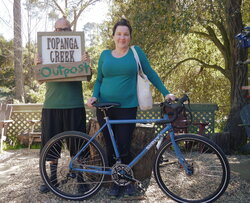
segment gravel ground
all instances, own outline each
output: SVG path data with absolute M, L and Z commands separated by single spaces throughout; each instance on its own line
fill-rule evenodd
M 0 202 L 8 203 L 21 202 L 52 202 L 50 203 L 69 202 L 57 197 L 53 193 L 42 194 L 39 193 L 38 189 L 42 181 L 40 177 L 38 164 L 39 160 L 39 150 L 32 150 L 22 149 L 19 150 L 3 152 L 0 156 Z M 248 170 L 250 165 L 250 156 L 237 155 L 239 156 L 227 156 L 232 167 L 230 183 L 226 191 L 220 199 L 215 202 L 218 203 L 250 203 L 250 179 L 247 179 L 241 176 L 240 170 L 237 170 L 235 166 L 239 163 L 247 164 Z M 174 202 L 161 192 L 153 178 L 152 178 L 149 186 L 144 196 L 137 197 L 129 199 L 120 198 L 115 200 L 109 199 L 107 195 L 107 188 L 105 187 L 96 195 L 89 200 L 81 201 L 84 202 L 92 202 L 94 203 L 99 202 L 104 203 L 109 202 L 114 203 L 118 202 L 141 203 L 163 202 L 170 203 Z

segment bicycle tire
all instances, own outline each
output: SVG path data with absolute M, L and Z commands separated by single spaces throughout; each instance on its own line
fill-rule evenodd
M 44 182 L 51 191 L 58 196 L 65 199 L 70 200 L 82 200 L 87 199 L 97 193 L 100 189 L 104 178 L 104 174 L 88 173 L 70 170 L 69 164 L 73 156 L 82 149 L 85 143 L 87 143 L 91 137 L 84 133 L 75 131 L 68 131 L 59 134 L 50 139 L 43 149 L 40 156 L 40 164 L 39 162 L 40 172 L 41 176 Z M 73 161 L 74 167 L 80 168 L 89 167 L 97 167 L 103 171 L 107 165 L 106 155 L 103 149 L 97 141 L 93 140 L 89 145 L 80 155 L 77 159 Z M 50 164 L 56 160 L 58 164 Z
M 228 161 L 222 150 L 217 145 L 206 138 L 198 135 L 188 134 L 184 134 L 175 137 L 175 140 L 188 164 L 192 166 L 193 171 L 193 175 L 187 175 L 183 167 L 179 162 L 172 145 L 171 141 L 164 142 L 156 154 L 154 165 L 154 174 L 156 181 L 163 192 L 175 201 L 183 203 L 190 202 L 205 203 L 212 202 L 219 198 L 224 192 L 229 184 L 230 176 L 230 169 Z

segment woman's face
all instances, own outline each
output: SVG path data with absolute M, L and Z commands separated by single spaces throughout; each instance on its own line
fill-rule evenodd
M 117 26 L 116 30 L 115 31 L 115 35 L 114 33 L 113 39 L 115 43 L 116 48 L 128 48 L 129 46 L 129 45 L 131 38 L 129 28 L 126 26 Z

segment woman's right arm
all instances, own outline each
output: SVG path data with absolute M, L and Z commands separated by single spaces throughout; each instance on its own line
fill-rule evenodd
M 98 64 L 97 78 L 96 79 L 93 91 L 93 93 L 92 97 L 88 99 L 87 104 L 90 107 L 92 107 L 93 102 L 97 101 L 98 97 L 99 99 L 100 89 L 102 82 L 103 77 L 102 72 L 103 56 L 103 51 L 99 59 Z

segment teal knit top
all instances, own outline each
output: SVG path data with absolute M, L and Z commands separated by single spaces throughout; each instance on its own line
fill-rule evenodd
M 120 108 L 129 108 L 138 106 L 137 91 L 137 65 L 133 53 L 131 49 L 129 49 L 128 53 L 124 56 L 120 58 L 117 58 L 112 55 L 112 50 L 104 50 L 101 54 L 98 64 L 98 69 L 97 78 L 94 87 L 93 97 L 97 98 L 99 102 L 117 102 L 121 104 Z M 147 76 L 151 83 L 165 96 L 170 92 L 167 90 L 157 74 L 151 67 L 147 58 L 145 54 L 139 46 L 134 46 L 139 56 L 143 71 Z

